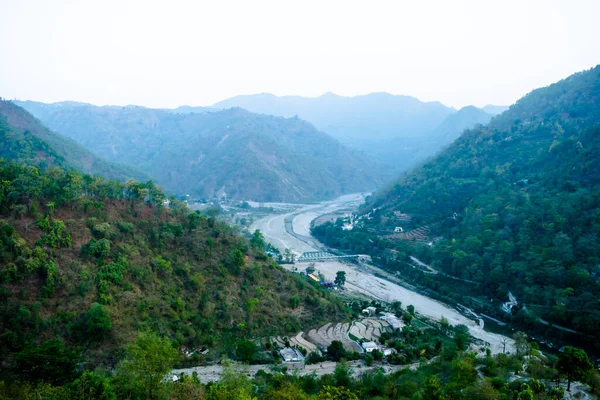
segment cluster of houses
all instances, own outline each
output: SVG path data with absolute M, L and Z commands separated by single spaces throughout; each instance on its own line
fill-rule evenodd
M 371 353 L 376 350 L 380 351 L 383 355 L 387 357 L 397 352 L 395 349 L 386 347 L 373 341 L 368 341 L 370 342 L 364 342 L 360 345 L 364 349 L 365 353 Z
M 358 344 L 362 350 L 362 353 L 369 354 L 376 350 L 382 353 L 386 357 L 391 355 L 397 353 L 396 349 L 387 347 L 373 340 L 379 337 L 378 334 L 373 336 L 367 334 L 364 338 L 358 338 L 352 337 L 356 344 Z M 373 318 L 377 315 L 379 319 L 386 322 L 393 331 L 401 330 L 404 326 L 403 321 L 394 314 L 389 312 L 381 312 L 377 313 L 377 307 L 368 307 L 362 310 L 364 317 Z M 294 369 L 302 369 L 305 365 L 305 357 L 299 349 L 294 347 L 286 347 L 279 350 L 279 353 L 282 358 L 285 365 Z M 306 274 L 311 279 L 320 282 L 319 278 L 313 274 Z

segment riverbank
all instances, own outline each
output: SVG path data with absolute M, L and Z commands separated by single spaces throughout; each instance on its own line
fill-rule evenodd
M 371 265 L 363 264 L 347 264 L 336 261 L 316 262 L 316 269 L 320 272 L 329 280 L 334 280 L 337 272 L 343 270 L 346 274 L 346 289 L 362 293 L 376 299 L 388 302 L 399 301 L 405 306 L 412 304 L 417 312 L 427 317 L 438 320 L 443 316 L 453 325 L 463 324 L 467 326 L 472 336 L 489 344 L 491 353 L 514 352 L 514 341 L 510 338 L 484 330 L 479 322 L 468 318 L 454 308 L 409 289 L 395 282 L 393 276 L 381 269 Z M 289 213 L 266 217 L 257 221 L 251 226 L 251 230 L 260 229 L 268 242 L 282 250 L 288 248 L 298 255 L 304 252 L 320 250 L 293 235 L 298 231 L 312 240 L 317 241 L 310 234 L 309 226 L 311 221 L 320 216 L 343 209 L 347 209 L 350 205 L 361 201 L 361 195 L 346 195 L 334 200 L 314 205 L 304 207 Z M 308 266 L 307 262 L 283 265 L 290 271 L 304 270 Z M 286 230 L 286 220 L 292 219 L 292 234 Z

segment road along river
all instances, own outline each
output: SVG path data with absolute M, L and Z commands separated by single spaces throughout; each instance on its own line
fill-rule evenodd
M 374 266 L 365 264 L 351 265 L 335 261 L 316 262 L 316 269 L 322 273 L 326 279 L 333 281 L 337 272 L 346 271 L 346 289 L 363 293 L 374 298 L 388 302 L 401 301 L 404 306 L 412 304 L 417 312 L 427 317 L 439 320 L 443 315 L 452 325 L 463 324 L 468 326 L 472 336 L 489 343 L 492 353 L 499 353 L 505 351 L 514 352 L 514 340 L 501 335 L 485 331 L 480 323 L 467 318 L 456 310 L 442 303 L 408 289 L 394 282 L 394 278 L 384 271 Z M 251 233 L 257 229 L 261 231 L 267 241 L 281 250 L 288 248 L 298 255 L 304 252 L 324 250 L 324 248 L 317 240 L 310 235 L 310 223 L 319 216 L 341 210 L 350 209 L 359 205 L 365 197 L 359 194 L 341 196 L 334 200 L 312 205 L 303 206 L 288 213 L 265 217 L 253 223 L 250 228 Z M 309 264 L 305 263 L 296 263 L 295 265 L 285 264 L 284 268 L 302 270 Z M 389 277 L 391 279 L 384 279 L 379 276 Z

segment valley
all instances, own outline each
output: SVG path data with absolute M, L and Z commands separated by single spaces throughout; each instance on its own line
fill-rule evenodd
M 119 4 L 57 1 L 57 5 L 9 3 L 1 8 L 3 71 L 0 83 L 0 141 L 0 400 L 381 400 L 600 400 L 600 46 L 595 42 L 600 5 L 534 1 L 526 7 L 450 1 L 423 7 L 420 2 L 322 3 L 201 2 Z
M 333 281 L 338 271 L 344 271 L 346 275 L 346 288 L 351 291 L 359 292 L 375 299 L 387 302 L 400 301 L 405 305 L 413 304 L 417 312 L 427 317 L 438 320 L 445 316 L 452 325 L 464 324 L 468 326 L 470 334 L 476 338 L 488 343 L 493 353 L 503 352 L 505 343 L 509 343 L 505 350 L 510 351 L 514 349 L 512 339 L 505 340 L 503 336 L 483 330 L 483 323 L 466 317 L 456 310 L 410 289 L 396 277 L 381 269 L 370 264 L 362 263 L 354 264 L 337 261 L 322 261 L 315 264 L 315 268 L 324 275 L 326 279 Z M 282 251 L 289 248 L 298 256 L 305 252 L 321 251 L 326 247 L 310 235 L 310 222 L 322 215 L 343 211 L 352 212 L 365 196 L 358 194 L 341 196 L 334 200 L 313 205 L 301 206 L 296 210 L 288 213 L 264 217 L 251 225 L 250 231 L 260 230 L 267 241 Z M 293 264 L 283 264 L 285 268 L 291 271 L 303 271 L 309 264 L 305 262 L 297 262 Z M 292 230 L 286 229 L 286 220 L 292 217 Z

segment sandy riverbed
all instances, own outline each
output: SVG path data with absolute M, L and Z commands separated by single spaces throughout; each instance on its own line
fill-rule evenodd
M 498 353 L 504 350 L 504 336 L 488 332 L 482 329 L 478 322 L 467 318 L 454 309 L 437 301 L 417 293 L 390 281 L 374 276 L 371 272 L 376 271 L 385 277 L 385 272 L 370 266 L 368 271 L 361 269 L 357 266 L 333 261 L 317 262 L 316 267 L 327 279 L 334 280 L 337 271 L 346 271 L 346 289 L 360 292 L 381 300 L 389 302 L 397 300 L 402 302 L 403 306 L 412 304 L 417 312 L 425 316 L 439 320 L 443 315 L 452 325 L 463 324 L 468 326 L 471 334 L 475 337 L 489 343 L 493 353 Z M 309 227 L 311 221 L 321 215 L 345 208 L 361 200 L 362 195 L 348 195 L 329 202 L 302 207 L 290 213 L 276 216 L 269 216 L 257 221 L 252 225 L 251 230 L 260 229 L 267 241 L 282 250 L 289 248 L 297 254 L 308 251 L 317 251 L 314 247 L 286 232 L 284 220 L 288 217 L 294 215 L 293 224 L 294 232 L 310 237 Z M 295 268 L 302 270 L 306 268 L 307 263 L 298 263 L 285 266 L 291 270 Z M 509 338 L 505 350 L 514 351 L 514 342 Z
M 172 370 L 171 375 L 178 375 L 182 374 L 191 376 L 195 371 L 200 381 L 204 383 L 218 381 L 224 370 L 224 366 L 220 364 L 204 366 Z M 418 367 L 419 363 L 398 366 L 392 365 L 383 365 L 377 364 L 370 367 L 366 366 L 363 361 L 358 360 L 349 362 L 349 364 L 355 377 L 359 376 L 363 373 L 375 369 L 383 368 L 386 373 L 390 373 L 401 369 L 408 368 L 414 369 Z M 318 376 L 333 373 L 337 364 L 336 362 L 322 362 L 322 363 L 307 365 L 303 368 L 296 371 L 301 375 L 309 375 L 314 373 Z M 260 370 L 270 372 L 271 365 L 247 365 L 232 363 L 231 365 L 234 370 L 251 378 Z M 290 369 L 289 372 L 292 373 L 296 370 Z

